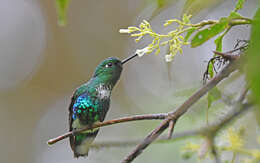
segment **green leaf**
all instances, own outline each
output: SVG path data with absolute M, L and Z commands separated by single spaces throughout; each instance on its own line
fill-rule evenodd
M 212 104 L 212 102 L 213 102 L 221 98 L 221 94 L 220 90 L 216 87 L 213 88 L 213 89 L 208 92 L 207 101 L 208 99 L 208 108 L 210 108 Z
M 165 0 L 156 0 L 158 8 L 160 8 L 164 7 L 167 3 L 167 1 Z
M 243 8 L 243 3 L 244 5 L 245 0 L 237 0 L 236 6 L 235 7 L 235 11 L 237 11 Z
M 66 14 L 69 3 L 69 0 L 56 0 L 56 4 L 58 16 L 58 24 L 61 26 L 65 26 L 67 21 L 66 18 Z
M 246 68 L 247 78 L 251 88 L 253 97 L 254 97 L 256 103 L 260 106 L 260 63 L 259 65 L 260 57 L 260 52 L 259 54 L 260 48 L 260 9 L 258 9 L 254 17 L 253 23 L 252 26 L 251 34 L 250 47 L 248 51 L 246 56 L 248 57 L 247 60 Z
M 200 31 L 192 38 L 191 45 L 192 48 L 199 46 L 204 43 L 211 38 L 217 35 L 222 32 L 228 27 L 228 23 L 227 18 L 221 18 L 220 22 L 210 26 L 210 27 L 207 28 Z
M 242 16 L 238 13 L 234 11 L 232 11 L 229 16 L 229 17 L 227 18 L 232 19 L 242 18 Z
M 216 51 L 221 52 L 222 52 L 222 42 L 224 35 L 222 35 L 218 37 L 214 42 L 216 46 Z
M 210 78 L 213 78 L 214 74 L 213 67 L 213 62 L 211 62 L 209 63 L 208 72 L 210 76 Z
M 148 20 L 150 20 L 156 16 L 164 10 L 172 5 L 178 1 L 176 0 L 146 0 L 146 5 L 148 6 L 152 5 L 156 7 L 155 8 L 152 12 L 152 14 L 148 16 Z
M 194 33 L 197 28 L 193 27 L 188 30 L 186 35 L 185 36 L 184 40 L 186 43 L 192 34 L 193 33 Z
M 257 109 L 257 108 L 253 110 L 253 113 L 257 122 L 259 128 L 260 126 L 260 109 Z
M 193 154 L 194 153 L 190 151 L 186 151 L 182 153 L 181 157 L 185 160 L 187 160 L 191 158 Z
M 183 15 L 182 21 L 187 24 L 188 23 L 190 23 L 190 19 L 192 15 L 187 15 L 186 13 L 184 14 Z
M 208 94 L 207 99 L 208 104 L 208 108 L 210 108 L 212 104 L 213 99 L 212 95 Z
M 223 0 L 186 0 L 185 4 L 184 5 L 182 13 L 185 13 L 195 15 L 202 11 L 202 10 L 212 8 L 221 3 L 226 2 Z

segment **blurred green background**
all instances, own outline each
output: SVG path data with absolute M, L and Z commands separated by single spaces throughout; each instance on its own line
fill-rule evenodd
M 218 19 L 222 16 L 227 16 L 234 7 L 236 0 L 216 1 L 201 1 L 193 7 L 185 6 L 183 1 L 165 1 L 165 5 L 160 6 L 151 0 L 83 0 L 71 1 L 68 12 L 67 24 L 64 28 L 57 25 L 57 15 L 54 1 L 38 0 L 0 0 L 0 57 L 0 126 L 1 130 L 0 139 L 0 163 L 24 163 L 91 162 L 95 163 L 104 162 L 118 162 L 134 147 L 114 148 L 91 150 L 87 159 L 74 159 L 67 140 L 62 141 L 50 147 L 46 144 L 47 140 L 62 134 L 68 130 L 68 107 L 73 90 L 90 78 L 95 68 L 103 59 L 112 56 L 122 59 L 134 53 L 137 48 L 141 48 L 150 42 L 148 38 L 137 44 L 127 36 L 119 33 L 119 29 L 138 24 L 144 19 L 150 20 L 154 30 L 162 33 L 170 30 L 161 26 L 165 20 L 172 18 L 180 18 L 184 7 L 195 15 L 191 21 L 195 23 L 204 19 Z M 194 49 L 185 46 L 183 55 L 177 55 L 172 64 L 168 65 L 164 60 L 165 48 L 158 56 L 152 55 L 133 60 L 125 66 L 121 79 L 112 94 L 112 102 L 106 120 L 119 117 L 136 114 L 169 112 L 182 103 L 189 95 L 202 85 L 202 76 L 207 64 L 207 60 L 212 56 L 211 50 L 215 49 L 214 41 L 209 41 L 202 46 Z M 120 124 L 102 128 L 95 142 L 110 140 L 128 140 L 142 138 L 152 129 L 158 125 L 160 121 L 144 121 Z M 153 162 L 193 162 L 197 160 L 196 156 L 188 161 L 181 159 L 181 148 L 187 141 L 179 141 L 177 142 L 151 145 L 135 162 L 142 163 L 146 161 Z M 202 99 L 194 108 L 178 121 L 176 132 L 198 127 L 205 122 L 205 114 L 207 106 L 206 100 Z M 238 39 L 249 39 L 250 33 L 250 26 L 234 27 L 226 37 L 223 45 L 224 51 L 232 49 Z M 245 86 L 244 75 L 236 74 L 232 81 L 226 81 L 219 87 L 225 89 L 224 94 L 232 98 Z M 253 115 L 249 114 L 238 123 L 253 127 L 248 127 L 248 140 L 255 135 L 255 121 Z M 252 18 L 256 10 L 256 0 L 247 0 L 241 13 L 245 16 Z M 210 121 L 213 121 L 216 115 L 221 115 L 229 107 L 216 102 L 210 112 Z M 248 146 L 254 146 L 256 140 L 248 141 Z M 227 153 L 226 158 L 231 157 Z

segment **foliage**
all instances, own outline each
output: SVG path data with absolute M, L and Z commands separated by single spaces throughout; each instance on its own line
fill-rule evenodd
M 248 62 L 251 63 L 247 65 L 247 76 L 253 92 L 254 94 L 255 101 L 260 105 L 260 69 L 259 65 L 260 57 L 259 53 L 260 49 L 260 26 L 260 10 L 259 8 L 255 15 L 252 28 L 251 37 L 251 41 L 250 48 L 248 52 L 249 53 L 248 58 Z
M 186 0 L 185 4 L 184 5 L 183 13 L 188 13 L 193 15 L 197 14 L 203 10 L 204 9 L 210 8 L 215 6 L 220 3 L 224 1 L 225 0 L 206 0 L 208 1 L 202 0 Z
M 248 163 L 255 163 L 259 161 L 260 159 L 260 149 L 250 149 L 245 147 L 244 132 L 244 128 L 242 127 L 238 130 L 233 129 L 235 128 L 228 128 L 220 137 L 218 141 L 221 142 L 225 142 L 224 144 L 222 143 L 217 143 L 215 144 L 219 144 L 214 147 L 218 150 L 223 154 L 228 152 L 232 152 L 233 154 L 233 158 L 229 161 L 233 163 L 235 159 L 237 154 L 241 154 L 247 156 L 246 158 L 243 158 L 243 162 Z M 197 153 L 199 156 L 203 148 L 205 148 L 205 144 L 204 146 L 203 143 L 195 143 L 187 142 L 186 147 L 185 145 L 182 149 L 184 154 L 184 156 L 188 156 L 190 157 L 185 157 L 185 159 L 189 159 L 192 155 Z M 205 158 L 210 156 L 210 152 L 206 152 L 204 157 L 199 157 L 201 158 Z
M 145 20 L 138 26 L 140 27 L 135 27 L 131 26 L 126 29 L 120 29 L 119 33 L 128 33 L 132 37 L 136 37 L 136 42 L 140 41 L 143 37 L 148 35 L 152 38 L 152 42 L 142 49 L 138 49 L 136 52 L 140 57 L 147 54 L 154 52 L 154 50 L 157 55 L 160 51 L 160 46 L 168 45 L 169 49 L 169 54 L 166 54 L 165 57 L 166 62 L 171 62 L 176 54 L 179 52 L 182 53 L 181 46 L 189 44 L 188 40 L 189 40 L 193 33 L 195 33 L 191 40 L 191 47 L 194 48 L 201 45 L 216 35 L 221 34 L 216 40 L 215 41 L 217 50 L 220 51 L 222 50 L 222 42 L 224 35 L 226 35 L 232 26 L 238 25 L 251 24 L 251 19 L 244 17 L 237 13 L 237 10 L 241 8 L 243 3 L 239 1 L 240 2 L 230 14 L 228 17 L 224 17 L 217 20 L 211 20 L 203 21 L 199 23 L 195 24 L 190 23 L 191 15 L 184 14 L 182 20 L 174 19 L 167 20 L 164 26 L 168 26 L 173 23 L 177 23 L 178 27 L 174 30 L 172 30 L 166 34 L 161 34 L 156 32 L 152 30 L 150 23 Z M 186 33 L 185 38 L 183 35 Z M 221 33 L 224 31 L 225 31 L 222 35 Z M 163 41 L 164 38 L 167 41 Z M 213 69 L 213 65 L 211 69 Z
M 68 6 L 69 6 L 69 0 L 56 0 L 56 4 L 58 15 L 58 24 L 61 26 L 65 26 L 67 21 L 66 15 Z
M 182 46 L 190 44 L 192 48 L 198 47 L 207 41 L 215 36 L 219 35 L 215 40 L 216 47 L 216 51 L 222 52 L 222 42 L 224 37 L 232 27 L 236 25 L 251 24 L 251 20 L 242 16 L 237 11 L 243 8 L 244 0 L 238 0 L 236 5 L 234 9 L 229 16 L 220 18 L 219 20 L 213 20 L 203 21 L 197 24 L 191 24 L 190 21 L 191 15 L 184 14 L 182 20 L 174 19 L 167 20 L 164 26 L 167 26 L 173 23 L 177 23 L 178 27 L 174 30 L 171 31 L 166 34 L 160 34 L 153 31 L 149 22 L 145 21 L 138 26 L 140 27 L 128 27 L 128 29 L 122 29 L 118 32 L 123 33 L 129 33 L 131 37 L 137 37 L 136 42 L 137 42 L 145 36 L 148 35 L 154 40 L 151 43 L 142 49 L 137 49 L 136 53 L 140 57 L 146 54 L 152 53 L 154 50 L 157 55 L 160 51 L 160 46 L 168 45 L 169 49 L 169 54 L 166 54 L 165 57 L 166 62 L 171 62 L 174 58 L 174 57 L 178 52 L 182 53 Z M 217 100 L 221 97 L 220 92 L 216 87 L 208 93 L 208 108 L 210 108 L 213 101 Z M 210 80 L 214 75 L 214 61 L 209 63 L 208 69 Z M 195 34 L 191 39 L 191 44 L 188 41 L 194 32 Z M 192 3 L 190 0 L 185 3 Z M 186 33 L 185 37 L 181 36 Z M 164 42 L 163 39 L 168 39 Z

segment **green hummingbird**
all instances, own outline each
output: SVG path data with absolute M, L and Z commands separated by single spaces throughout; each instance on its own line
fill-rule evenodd
M 73 95 L 71 101 L 69 108 L 69 131 L 83 128 L 87 126 L 90 126 L 96 122 L 100 122 L 104 121 L 105 117 L 110 105 L 110 98 L 112 90 L 119 79 L 123 68 L 123 64 L 138 55 L 134 55 L 122 61 L 116 58 L 111 57 L 101 62 L 97 67 L 91 79 L 86 83 L 82 85 L 75 90 Z M 76 135 L 70 137 L 70 145 L 75 157 L 77 158 L 81 156 L 87 156 L 91 144 L 94 140 L 98 133 L 99 129 L 95 128 L 96 129 L 86 131 Z

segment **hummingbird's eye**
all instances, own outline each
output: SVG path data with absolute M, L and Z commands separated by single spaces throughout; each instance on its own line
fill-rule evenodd
M 111 67 L 112 67 L 113 64 L 110 62 L 111 63 L 107 63 L 105 66 L 106 68 Z

